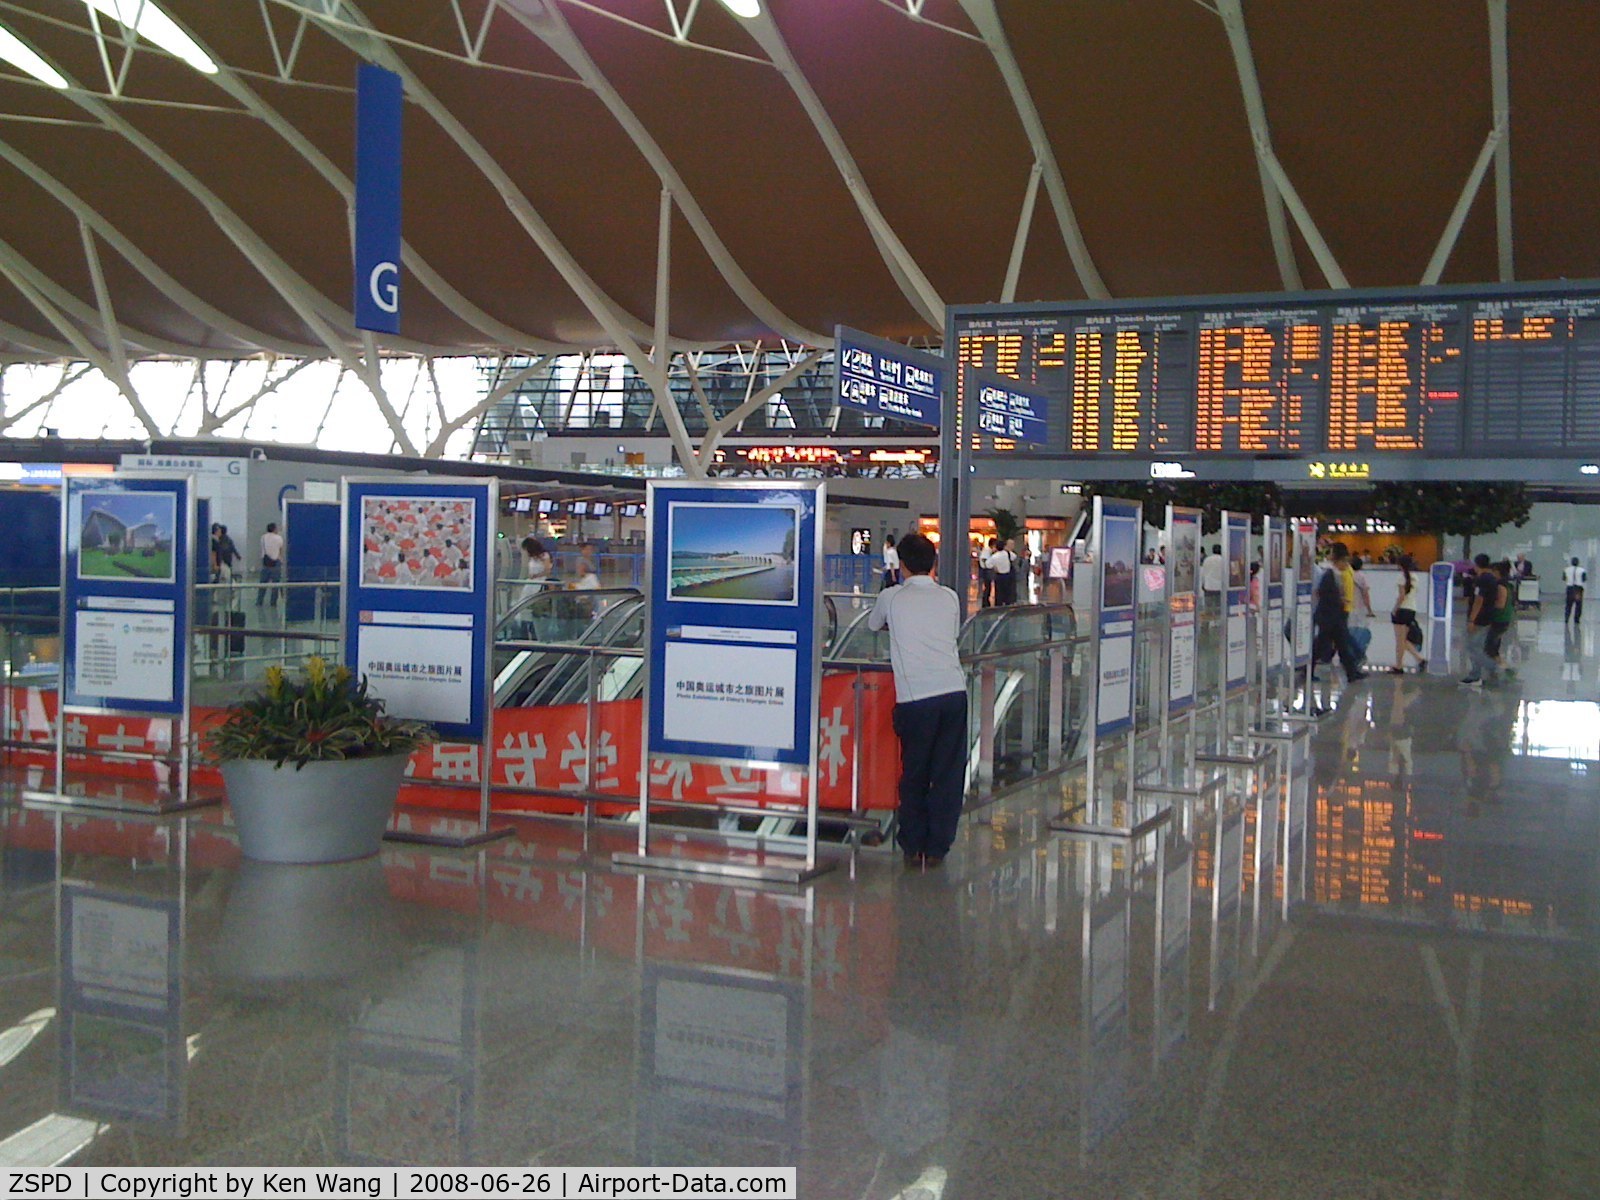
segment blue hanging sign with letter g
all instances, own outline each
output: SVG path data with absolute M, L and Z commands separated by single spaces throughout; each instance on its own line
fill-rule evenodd
M 403 84 L 399 74 L 364 63 L 358 70 L 357 92 L 354 323 L 357 328 L 396 335 L 400 329 L 400 289 Z

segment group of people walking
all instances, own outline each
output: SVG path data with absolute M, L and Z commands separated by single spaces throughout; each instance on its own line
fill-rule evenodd
M 275 522 L 269 522 L 260 539 L 261 561 L 255 607 L 276 606 L 281 596 L 283 578 L 284 539 Z M 212 523 L 209 533 L 209 578 L 212 583 L 230 583 L 241 577 L 243 557 L 224 523 Z

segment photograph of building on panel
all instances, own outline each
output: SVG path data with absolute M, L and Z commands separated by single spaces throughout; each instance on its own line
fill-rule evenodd
M 78 557 L 78 576 L 82 579 L 158 582 L 174 581 L 173 546 L 177 498 L 172 493 L 109 491 L 95 491 L 82 494 Z

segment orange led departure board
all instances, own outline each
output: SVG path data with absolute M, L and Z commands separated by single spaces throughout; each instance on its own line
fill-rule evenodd
M 1192 298 L 1167 302 L 973 307 L 953 310 L 953 328 L 961 362 L 1024 380 L 1050 395 L 1050 450 L 1071 455 L 1130 455 L 1158 460 L 1180 455 L 1307 457 L 1395 454 L 1446 457 L 1600 456 L 1600 286 L 1591 283 L 1227 299 Z

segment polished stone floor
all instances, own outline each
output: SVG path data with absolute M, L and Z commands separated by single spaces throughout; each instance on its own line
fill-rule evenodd
M 0 1165 L 182 1164 L 798 1165 L 804 1198 L 1048 1197 L 1192 1200 L 1600 1197 L 1600 986 L 1595 953 L 1600 890 L 1600 652 L 1593 624 L 1575 639 L 1554 616 L 1524 624 L 1507 654 L 1519 677 L 1480 694 L 1441 676 L 1372 679 L 1328 698 L 1334 710 L 1266 786 L 1212 808 L 1180 803 L 1171 824 L 1133 848 L 1050 836 L 1056 797 L 1032 795 L 971 818 L 943 871 L 909 874 L 891 855 L 864 853 L 803 891 L 785 892 L 623 874 L 608 865 L 626 838 L 545 822 L 476 853 L 396 847 L 365 863 L 313 869 L 245 865 L 216 813 L 155 822 L 0 809 Z

